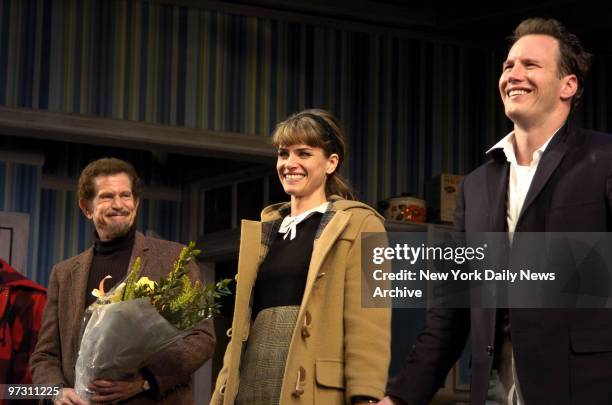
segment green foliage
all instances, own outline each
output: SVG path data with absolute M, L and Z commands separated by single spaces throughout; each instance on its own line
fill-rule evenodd
M 124 282 L 113 292 L 99 297 L 94 305 L 105 305 L 120 301 L 127 301 L 139 298 L 148 297 L 161 315 L 176 327 L 182 330 L 190 329 L 203 319 L 217 315 L 220 309 L 219 298 L 231 293 L 228 287 L 232 280 L 227 278 L 215 284 L 211 283 L 203 286 L 199 281 L 192 282 L 188 275 L 189 271 L 187 265 L 201 253 L 195 247 L 195 243 L 191 242 L 181 252 L 167 276 L 161 278 L 157 283 L 146 277 L 140 277 L 142 264 L 140 256 L 135 260 L 129 274 Z
M 229 286 L 232 281 L 231 279 L 225 279 L 220 281 L 215 284 L 211 283 L 207 285 L 203 290 L 203 296 L 205 303 L 205 307 L 207 310 L 206 317 L 213 317 L 219 314 L 221 306 L 217 299 L 231 294 Z
M 124 291 L 123 297 L 123 301 L 128 301 L 137 298 L 135 295 L 135 287 L 140 275 L 141 267 L 141 258 L 137 257 L 134 262 L 131 270 L 126 281 L 126 285 Z
M 179 329 L 184 330 L 191 328 L 203 319 L 218 313 L 219 304 L 213 299 L 229 294 L 227 286 L 232 281 L 228 279 L 220 283 L 208 285 L 204 287 L 197 280 L 194 284 L 187 275 L 189 270 L 186 266 L 201 252 L 195 248 L 195 243 L 191 241 L 188 246 L 181 251 L 179 258 L 175 261 L 171 272 L 156 284 L 151 295 L 151 301 L 161 315 Z

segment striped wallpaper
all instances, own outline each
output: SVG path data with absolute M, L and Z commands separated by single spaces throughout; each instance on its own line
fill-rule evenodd
M 347 173 L 363 199 L 371 203 L 403 191 L 422 196 L 426 180 L 441 172 L 463 173 L 483 160 L 483 152 L 507 126 L 497 98 L 496 82 L 501 60 L 488 50 L 373 33 L 355 32 L 322 25 L 282 21 L 264 17 L 250 17 L 207 10 L 123 0 L 0 0 L 0 104 L 226 131 L 267 136 L 276 122 L 305 107 L 321 107 L 331 110 L 346 124 L 352 151 Z
M 39 237 L 38 261 L 40 271 L 36 282 L 47 285 L 53 265 L 63 260 L 81 252 L 90 246 L 93 240 L 93 230 L 91 224 L 80 212 L 78 208 L 76 195 L 75 191 L 42 189 L 41 196 L 41 231 Z
M 142 199 L 140 205 L 137 220 L 138 229 L 146 233 L 153 232 L 152 236 L 156 236 L 173 241 L 179 241 L 180 209 L 180 201 L 174 201 L 146 199 Z
M 0 160 L 0 211 L 27 213 L 30 217 L 29 242 L 29 251 L 27 265 L 25 271 L 27 276 L 36 280 L 38 277 L 38 272 L 39 268 L 36 255 L 32 253 L 37 251 L 38 247 L 39 221 L 41 166 L 39 165 L 13 162 Z

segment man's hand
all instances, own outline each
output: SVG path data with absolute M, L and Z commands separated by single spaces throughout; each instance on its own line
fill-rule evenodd
M 382 400 L 377 403 L 377 405 L 396 405 L 395 402 L 389 397 L 387 396 L 382 399 Z
M 63 388 L 61 392 L 61 398 L 53 402 L 57 405 L 87 405 L 87 402 L 81 399 L 73 388 Z
M 144 379 L 139 372 L 132 377 L 123 381 L 103 380 L 95 380 L 87 387 L 95 393 L 91 397 L 91 402 L 113 402 L 125 400 L 143 391 L 143 387 Z

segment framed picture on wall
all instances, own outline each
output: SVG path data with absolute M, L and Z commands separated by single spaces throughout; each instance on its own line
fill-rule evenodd
M 5 261 L 10 262 L 11 260 L 11 255 L 13 239 L 13 229 L 5 227 L 0 227 L 0 258 L 4 259 Z
M 24 213 L 6 212 L 0 211 L 0 257 L 9 263 L 13 267 L 25 275 L 27 262 L 29 229 L 30 215 Z

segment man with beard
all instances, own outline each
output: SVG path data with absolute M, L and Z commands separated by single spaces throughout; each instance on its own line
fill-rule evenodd
M 50 277 L 47 304 L 37 346 L 31 360 L 34 384 L 63 385 L 61 404 L 86 404 L 73 390 L 75 379 L 75 364 L 77 360 L 81 325 L 85 310 L 95 299 L 90 293 L 107 274 L 112 277 L 109 288 L 125 277 L 135 258 L 140 257 L 142 261 L 142 275 L 154 279 L 167 275 L 183 247 L 179 244 L 147 237 L 136 230 L 134 225 L 140 200 L 141 190 L 140 181 L 134 169 L 129 163 L 113 158 L 103 158 L 89 164 L 82 172 L 79 181 L 79 206 L 83 214 L 95 225 L 94 245 L 84 252 L 55 266 Z M 163 403 L 182 404 L 193 403 L 192 394 L 189 385 L 191 376 L 213 353 L 215 341 L 212 322 L 206 319 L 178 341 L 154 356 L 148 364 L 136 374 L 122 381 L 98 380 L 93 382 L 92 402 L 111 402 L 124 401 L 131 404 Z M 189 264 L 191 277 L 197 277 L 199 270 L 193 261 Z

